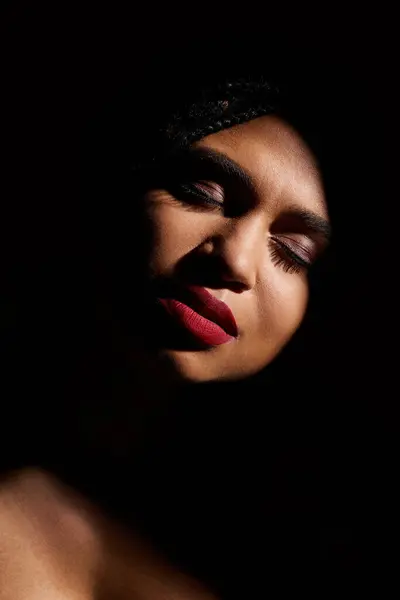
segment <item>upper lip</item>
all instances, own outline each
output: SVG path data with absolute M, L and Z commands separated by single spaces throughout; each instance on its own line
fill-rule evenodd
M 209 320 L 214 322 L 223 329 L 230 335 L 234 337 L 238 336 L 238 329 L 236 321 L 229 306 L 214 296 L 203 287 L 191 285 L 193 286 L 176 287 L 173 293 L 168 295 L 169 298 L 177 300 L 188 306 L 201 315 Z

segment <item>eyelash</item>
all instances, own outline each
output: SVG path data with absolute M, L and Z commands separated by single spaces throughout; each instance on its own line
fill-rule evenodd
M 300 273 L 307 270 L 311 267 L 311 263 L 303 259 L 295 253 L 285 244 L 275 239 L 272 239 L 270 245 L 272 262 L 277 266 L 281 267 L 286 273 Z
M 303 259 L 290 249 L 287 245 L 272 237 L 270 247 L 272 261 L 276 266 L 280 267 L 286 272 L 296 274 L 306 271 L 311 267 L 311 263 Z M 216 200 L 210 195 L 196 187 L 195 184 L 188 183 L 184 184 L 180 184 L 179 189 L 181 193 L 186 194 L 191 198 L 199 202 L 204 203 L 213 208 L 217 208 L 221 209 L 223 203 Z
M 223 203 L 214 199 L 211 194 L 208 194 L 195 186 L 195 184 L 187 183 L 183 183 L 179 185 L 179 190 L 181 194 L 189 196 L 193 200 L 199 202 L 204 203 L 211 207 L 220 208 L 223 206 Z

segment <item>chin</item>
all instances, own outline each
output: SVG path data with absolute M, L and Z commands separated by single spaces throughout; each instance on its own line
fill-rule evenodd
M 161 357 L 162 361 L 175 380 L 190 383 L 202 383 L 219 379 L 221 369 L 218 369 L 218 361 L 213 360 L 212 354 L 212 350 L 202 351 L 174 350 L 170 349 L 161 351 Z
M 232 354 L 223 352 L 221 346 L 202 351 L 172 350 L 171 349 L 162 351 L 162 360 L 167 364 L 169 369 L 177 380 L 189 383 L 203 383 L 217 381 L 231 381 L 243 379 L 252 376 L 264 368 L 273 359 L 271 358 L 259 363 L 253 360 L 247 363 L 240 356 L 233 357 Z

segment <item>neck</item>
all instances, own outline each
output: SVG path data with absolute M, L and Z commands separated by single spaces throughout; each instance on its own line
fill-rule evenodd
M 141 352 L 136 355 L 134 351 L 126 352 L 110 357 L 109 353 L 97 351 L 95 357 L 90 357 L 72 380 L 62 401 L 56 407 L 57 415 L 47 415 L 54 424 L 54 429 L 49 432 L 37 462 L 47 469 L 68 480 L 74 486 L 101 499 L 112 487 L 114 499 L 108 498 L 107 503 L 114 501 L 119 512 L 118 502 L 129 496 L 128 489 L 132 487 L 132 480 L 137 462 L 145 452 L 169 434 L 167 424 L 182 391 L 182 386 L 171 377 L 166 366 L 158 365 L 156 372 L 153 362 Z

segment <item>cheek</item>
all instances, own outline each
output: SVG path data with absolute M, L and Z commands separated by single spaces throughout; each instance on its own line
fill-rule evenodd
M 204 241 L 208 234 L 208 229 L 204 215 L 196 214 L 171 206 L 161 204 L 150 208 L 148 215 L 148 221 L 151 243 L 150 268 L 157 272 L 167 272 L 173 269 L 173 268 L 180 259 Z
M 275 342 L 279 345 L 283 345 L 293 334 L 300 324 L 304 316 L 306 310 L 309 294 L 307 277 L 301 274 L 294 274 L 286 273 L 275 266 L 272 266 L 268 280 L 264 286 L 262 294 L 260 298 L 260 304 L 262 308 L 260 312 L 260 330 L 265 338 Z

